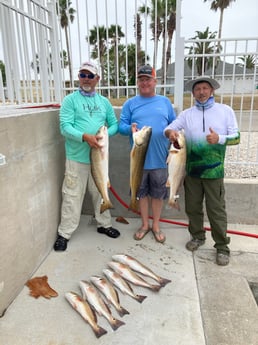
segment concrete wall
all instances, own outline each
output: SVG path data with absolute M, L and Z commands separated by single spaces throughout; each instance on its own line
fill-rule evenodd
M 15 110 L 14 114 L 4 113 L 0 108 L 0 153 L 6 156 L 7 165 L 0 165 L 0 262 L 0 317 L 19 292 L 25 283 L 31 276 L 51 250 L 55 239 L 60 216 L 61 196 L 61 188 L 64 170 L 64 143 L 59 131 L 58 110 Z M 258 183 L 232 180 L 226 182 L 226 192 L 228 219 L 230 223 L 257 224 L 258 196 Z M 130 162 L 129 157 L 130 151 L 128 137 L 118 135 L 110 138 L 110 177 L 111 185 L 119 196 L 125 203 L 129 205 L 129 174 Z M 163 219 L 188 221 L 184 213 L 184 203 L 183 190 L 180 190 L 181 211 L 168 209 L 165 203 L 162 215 Z M 110 192 L 110 196 L 115 207 L 111 212 L 113 216 L 138 217 L 138 215 L 129 211 Z M 91 201 L 86 194 L 82 212 L 88 214 L 92 214 Z M 117 114 L 119 118 L 119 108 Z
M 63 178 L 64 164 L 64 151 L 63 140 L 59 134 L 58 119 L 58 112 L 45 110 L 39 112 L 24 110 L 15 111 L 14 115 L 6 114 L 0 108 L 0 153 L 6 156 L 6 164 L 0 167 L 0 263 L 0 316 L 21 290 L 26 282 L 48 254 L 53 245 L 59 220 L 59 213 L 61 197 L 61 186 Z

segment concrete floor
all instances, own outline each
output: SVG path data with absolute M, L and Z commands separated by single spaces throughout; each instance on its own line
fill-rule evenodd
M 194 255 L 185 249 L 185 244 L 189 237 L 187 228 L 167 223 L 161 223 L 162 230 L 166 233 L 167 240 L 164 245 L 157 243 L 150 232 L 142 241 L 137 242 L 133 238 L 133 232 L 141 225 L 138 218 L 128 219 L 129 225 L 118 223 L 113 218 L 113 225 L 121 231 L 121 236 L 117 239 L 111 239 L 96 232 L 96 227 L 90 216 L 82 216 L 80 225 L 70 241 L 66 252 L 58 252 L 52 251 L 35 273 L 33 277 L 47 275 L 50 286 L 58 292 L 59 296 L 49 300 L 42 298 L 35 299 L 29 295 L 29 289 L 25 286 L 17 298 L 10 306 L 0 321 L 0 345 L 122 345 L 258 345 L 258 308 L 248 283 L 251 282 L 258 283 L 258 246 L 257 239 L 238 235 L 231 235 L 231 261 L 227 267 L 220 267 L 215 264 L 215 249 L 209 232 L 207 232 L 207 241 Z M 111 310 L 114 316 L 123 320 L 126 324 L 114 332 L 104 317 L 98 317 L 98 323 L 107 330 L 107 334 L 97 339 L 89 325 L 73 310 L 64 297 L 65 292 L 72 291 L 80 293 L 79 281 L 96 274 L 102 275 L 102 270 L 106 267 L 112 256 L 118 253 L 125 253 L 135 257 L 161 276 L 171 279 L 172 283 L 168 284 L 158 292 L 132 285 L 134 292 L 148 296 L 141 304 L 130 297 L 119 292 L 121 305 L 131 313 L 121 318 L 112 306 Z M 244 225 L 229 225 L 229 229 L 258 234 L 258 226 Z

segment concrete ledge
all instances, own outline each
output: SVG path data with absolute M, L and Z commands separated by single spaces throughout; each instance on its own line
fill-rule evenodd
M 257 254 L 231 252 L 231 258 L 230 265 L 226 267 L 220 267 L 213 264 L 213 251 L 200 249 L 194 256 L 197 276 L 197 281 L 200 298 L 200 305 L 204 326 L 205 337 L 210 345 L 215 345 L 219 344 L 224 345 L 230 344 L 239 345 L 248 344 L 253 345 L 257 344 L 258 334 L 257 322 L 258 314 L 257 305 L 248 283 L 249 279 L 253 280 L 256 275 L 257 260 L 258 258 Z M 245 270 L 248 266 L 248 271 Z

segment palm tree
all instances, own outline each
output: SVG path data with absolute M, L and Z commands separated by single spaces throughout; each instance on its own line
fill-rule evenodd
M 105 56 L 107 49 L 107 30 L 105 26 L 94 26 L 90 31 L 90 35 L 86 37 L 87 43 L 88 41 L 90 45 L 93 45 L 93 49 L 91 53 L 91 58 L 100 60 L 99 61 L 99 65 L 100 65 L 103 84 L 105 83 L 104 74 L 104 66 Z
M 2 76 L 3 85 L 6 86 L 6 78 L 5 65 L 3 61 L 1 59 L 0 62 L 0 69 Z
M 166 9 L 166 4 L 164 0 L 163 0 L 164 10 L 164 12 L 162 16 L 163 28 L 162 34 L 163 40 L 163 45 L 162 64 L 161 68 L 163 72 L 161 78 L 161 84 L 164 85 L 164 82 L 166 77 L 166 73 L 168 69 L 168 65 L 171 59 L 171 54 L 172 42 L 173 34 L 175 30 L 176 26 L 176 0 L 168 0 L 167 3 L 167 7 Z M 164 92 L 164 88 L 161 88 L 160 93 L 163 94 Z M 166 48 L 166 41 L 168 42 Z
M 210 9 L 216 12 L 219 8 L 220 12 L 219 28 L 218 33 L 218 38 L 220 41 L 221 37 L 222 30 L 223 20 L 224 11 L 231 3 L 232 2 L 236 0 L 209 0 L 211 2 L 211 4 Z M 208 0 L 203 0 L 205 1 L 203 2 L 207 2 Z
M 72 85 L 73 79 L 71 62 L 71 58 L 69 42 L 69 36 L 68 32 L 69 20 L 72 24 L 73 22 L 75 17 L 74 15 L 76 11 L 71 7 L 69 7 L 73 4 L 71 0 L 59 0 L 59 7 L 57 3 L 57 12 L 60 18 L 60 23 L 65 32 L 66 45 L 67 51 L 67 56 L 69 68 L 70 81 L 70 85 Z
M 210 55 L 214 54 L 217 48 L 215 46 L 211 46 L 211 42 L 205 40 L 214 39 L 216 36 L 217 32 L 210 33 L 209 28 L 208 26 L 204 32 L 198 31 L 196 31 L 196 36 L 192 38 L 190 38 L 196 40 L 195 45 L 194 45 L 190 47 L 185 47 L 189 49 L 189 55 L 201 55 L 203 56 L 192 57 L 188 57 L 187 62 L 189 67 L 192 68 L 193 64 L 195 64 L 197 70 L 197 74 L 200 75 L 204 75 L 206 70 L 212 67 L 213 63 L 213 58 L 206 55 Z
M 151 0 L 151 7 L 142 6 L 137 10 L 142 14 L 150 15 L 151 19 L 151 23 L 150 25 L 152 32 L 154 43 L 154 53 L 153 64 L 155 69 L 157 64 L 158 43 L 161 36 L 163 40 L 162 55 L 162 70 L 163 72 L 161 80 L 161 84 L 164 84 L 165 75 L 165 71 L 168 69 L 168 65 L 171 59 L 171 50 L 173 34 L 175 30 L 176 26 L 176 0 Z M 161 91 L 162 94 L 162 88 Z
M 153 65 L 155 69 L 157 64 L 156 58 L 157 60 L 158 48 L 158 44 L 160 37 L 162 33 L 162 28 L 161 11 L 162 13 L 164 7 L 162 2 L 164 1 L 162 0 L 151 0 L 151 6 L 149 7 L 144 5 L 139 7 L 138 10 L 140 14 L 150 16 L 151 18 L 151 22 L 150 27 L 152 31 L 152 38 L 154 42 L 154 48 Z
M 221 50 L 220 39 L 221 39 L 223 20 L 224 11 L 231 3 L 232 2 L 236 0 L 209 0 L 211 3 L 210 9 L 216 12 L 217 12 L 218 8 L 220 11 L 219 28 L 218 33 L 218 40 L 216 52 L 218 54 Z M 215 71 L 217 67 L 219 62 L 219 58 L 216 58 L 215 61 Z M 204 0 L 204 2 L 207 2 L 207 0 Z
M 110 40 L 111 46 L 110 51 L 112 52 L 113 50 L 114 62 L 114 68 L 116 84 L 118 87 L 119 83 L 119 73 L 118 75 L 119 67 L 119 50 L 118 52 L 119 45 L 121 38 L 125 36 L 120 25 L 111 25 L 108 30 L 108 36 Z M 119 89 L 117 89 L 117 96 L 119 96 Z
M 249 69 L 253 70 L 256 65 L 257 61 L 257 59 L 255 55 L 245 55 L 241 57 L 238 58 L 243 62 L 239 64 L 241 66 L 247 68 L 245 69 Z
M 137 51 L 137 62 L 139 65 L 139 62 L 138 62 L 140 58 L 141 48 L 142 30 L 142 22 L 140 18 L 140 14 L 138 12 L 135 17 L 135 21 L 134 26 L 136 40 L 137 44 L 136 43 Z

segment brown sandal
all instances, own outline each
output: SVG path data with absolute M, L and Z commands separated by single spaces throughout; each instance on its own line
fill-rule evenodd
M 156 241 L 160 243 L 164 243 L 166 239 L 166 237 L 162 231 L 154 231 L 152 230 L 154 236 Z
M 142 240 L 147 234 L 150 230 L 151 229 L 140 229 L 142 228 L 138 229 L 136 233 L 134 235 L 134 239 L 140 241 L 138 240 Z

